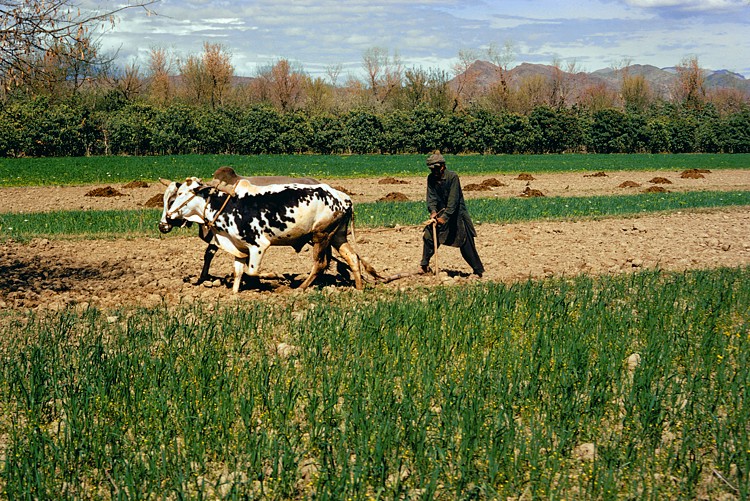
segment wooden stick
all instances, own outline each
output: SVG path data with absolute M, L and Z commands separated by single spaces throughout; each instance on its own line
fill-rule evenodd
M 434 276 L 438 276 L 439 271 L 438 258 L 438 250 L 437 227 L 437 221 L 433 219 L 432 225 L 432 229 L 434 244 L 434 249 L 435 265 Z

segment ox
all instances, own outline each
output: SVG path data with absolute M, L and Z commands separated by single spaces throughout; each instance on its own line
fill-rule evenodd
M 298 252 L 309 242 L 313 247 L 313 264 L 310 274 L 299 288 L 306 289 L 329 264 L 331 247 L 335 248 L 346 262 L 354 278 L 356 289 L 363 289 L 360 263 L 375 279 L 382 279 L 375 270 L 360 258 L 347 241 L 347 230 L 353 214 L 352 201 L 347 195 L 324 184 L 276 184 L 263 187 L 237 185 L 234 196 L 203 183 L 197 178 L 189 178 L 177 188 L 176 195 L 160 224 L 166 224 L 171 220 L 182 220 L 199 223 L 210 228 L 218 246 L 235 257 L 233 292 L 238 293 L 243 273 L 258 278 L 262 259 L 266 250 L 273 245 L 290 245 Z
M 233 193 L 241 181 L 243 189 L 248 189 L 247 183 L 256 186 L 266 186 L 274 184 L 306 184 L 310 185 L 321 184 L 317 180 L 310 178 L 295 178 L 283 176 L 253 176 L 247 177 L 237 175 L 231 167 L 220 167 L 215 172 L 209 184 L 215 186 L 219 189 L 228 193 Z M 169 233 L 173 227 L 183 227 L 193 223 L 183 220 L 168 219 L 166 215 L 168 209 L 175 199 L 181 183 L 160 178 L 160 182 L 166 186 L 163 198 L 163 211 L 158 227 L 161 233 Z M 207 225 L 199 224 L 199 237 L 208 244 L 204 254 L 202 271 L 196 283 L 197 286 L 210 278 L 209 271 L 210 265 L 218 249 L 218 245 L 215 240 L 213 231 Z

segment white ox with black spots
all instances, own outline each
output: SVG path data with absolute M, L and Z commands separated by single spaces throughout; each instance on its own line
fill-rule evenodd
M 277 184 L 262 187 L 252 186 L 250 190 L 237 189 L 233 196 L 203 183 L 197 178 L 188 178 L 177 190 L 176 197 L 159 224 L 166 224 L 171 220 L 184 220 L 208 226 L 214 234 L 214 242 L 222 249 L 235 257 L 233 292 L 238 293 L 243 273 L 257 278 L 265 251 L 272 245 L 292 246 L 298 251 L 309 242 L 313 247 L 313 264 L 310 274 L 300 286 L 304 291 L 329 264 L 330 248 L 335 248 L 350 268 L 357 289 L 363 289 L 360 262 L 374 278 L 381 278 L 374 269 L 362 260 L 347 241 L 347 230 L 353 214 L 353 203 L 347 195 L 324 184 L 311 185 L 291 183 L 283 185 Z
M 182 183 L 160 178 L 160 182 L 166 187 L 163 197 L 163 210 L 158 228 L 161 233 L 167 234 L 175 227 L 182 227 L 193 224 L 183 219 L 170 219 L 166 217 L 169 208 L 176 198 L 178 190 Z M 197 286 L 210 278 L 209 269 L 212 261 L 219 247 L 214 237 L 214 233 L 208 225 L 199 224 L 198 236 L 208 245 L 204 253 L 202 271 L 196 283 Z M 276 184 L 321 184 L 317 180 L 310 178 L 296 178 L 284 176 L 251 176 L 247 177 L 237 176 L 242 182 L 241 189 L 248 190 L 247 182 L 254 186 L 266 186 Z

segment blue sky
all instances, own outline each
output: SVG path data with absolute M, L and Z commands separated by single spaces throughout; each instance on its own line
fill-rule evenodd
M 461 51 L 473 51 L 485 60 L 487 48 L 493 44 L 501 48 L 509 41 L 514 49 L 510 68 L 522 62 L 549 64 L 556 60 L 565 68 L 574 63 L 577 71 L 589 71 L 631 63 L 668 67 L 695 56 L 703 68 L 731 70 L 750 78 L 750 0 L 580 0 L 569 2 L 554 0 L 358 0 L 344 1 L 322 0 L 201 0 L 197 1 L 163 0 L 150 7 L 157 15 L 146 15 L 142 9 L 129 9 L 119 16 L 119 22 L 103 39 L 104 49 L 119 50 L 118 63 L 137 63 L 145 70 L 150 49 L 159 46 L 179 57 L 201 53 L 203 42 L 220 43 L 230 52 L 236 75 L 250 76 L 282 58 L 290 60 L 311 75 L 325 77 L 328 69 L 340 67 L 340 82 L 349 76 L 362 77 L 364 52 L 376 47 L 398 56 L 403 66 L 451 71 Z

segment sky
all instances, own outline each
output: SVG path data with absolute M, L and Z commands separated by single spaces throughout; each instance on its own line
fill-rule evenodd
M 461 54 L 471 54 L 488 61 L 487 48 L 512 46 L 509 69 L 521 63 L 559 64 L 563 67 L 587 72 L 637 63 L 669 68 L 696 56 L 703 69 L 725 69 L 750 77 L 750 0 L 491 0 L 197 0 L 162 0 L 149 6 L 151 16 L 142 8 L 128 9 L 118 15 L 118 23 L 101 38 L 104 50 L 117 51 L 117 61 L 122 66 L 133 63 L 146 70 L 150 49 L 162 47 L 178 58 L 201 54 L 204 42 L 221 44 L 230 55 L 236 75 L 253 76 L 283 58 L 312 76 L 325 78 L 336 73 L 341 84 L 349 77 L 363 78 L 363 56 L 368 50 L 377 49 L 400 61 L 403 67 L 452 72 Z M 100 3 L 98 9 L 114 8 Z

